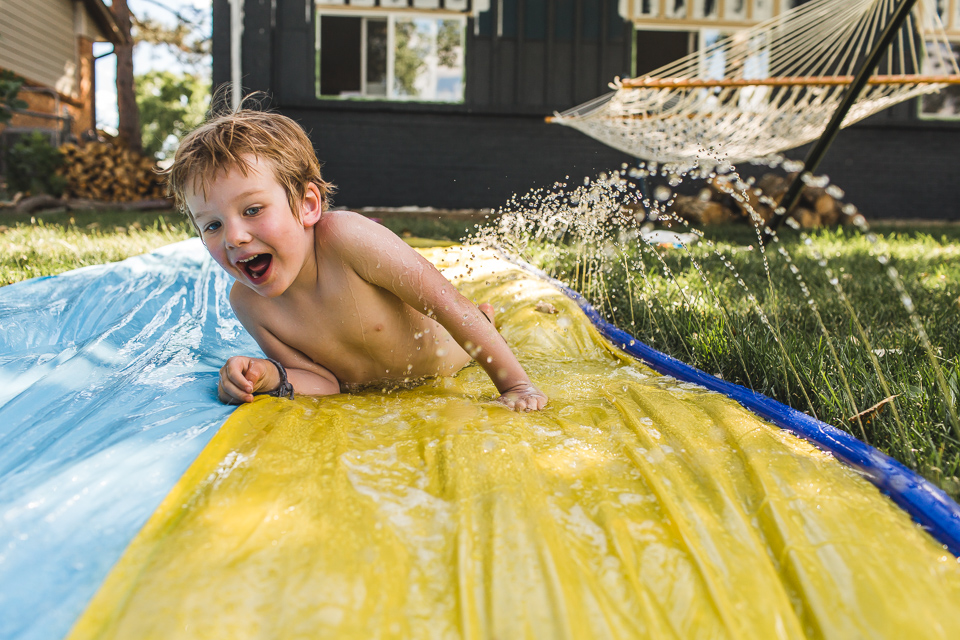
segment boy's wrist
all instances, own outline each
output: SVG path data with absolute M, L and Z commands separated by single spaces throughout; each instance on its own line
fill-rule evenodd
M 292 384 L 289 382 L 285 368 L 280 362 L 270 358 L 263 358 L 268 364 L 268 371 L 273 372 L 266 374 L 269 378 L 270 382 L 277 381 L 267 386 L 272 389 L 268 391 L 261 390 L 253 395 L 268 395 L 276 397 L 286 397 L 292 400 L 294 397 L 294 390 Z
M 535 387 L 529 379 L 527 377 L 518 380 L 514 378 L 511 382 L 503 382 L 499 384 L 496 384 L 498 391 L 502 394 L 524 390 Z

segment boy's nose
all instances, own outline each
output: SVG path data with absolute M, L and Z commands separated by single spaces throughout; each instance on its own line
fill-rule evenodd
M 233 247 L 240 246 L 249 242 L 251 238 L 251 236 L 244 224 L 239 223 L 226 224 L 226 239 L 228 244 Z

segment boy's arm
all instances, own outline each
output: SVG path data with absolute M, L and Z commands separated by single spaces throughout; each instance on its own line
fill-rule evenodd
M 428 261 L 385 227 L 353 213 L 356 218 L 336 235 L 342 259 L 364 279 L 393 293 L 416 310 L 435 318 L 450 334 L 485 370 L 501 394 L 501 402 L 516 410 L 539 410 L 547 404 L 547 397 L 535 387 L 501 335 L 478 307 L 466 298 Z
M 237 305 L 232 294 L 231 303 L 238 318 L 267 356 L 281 363 L 285 368 L 288 380 L 297 394 L 320 396 L 340 393 L 339 383 L 334 375 L 326 369 L 318 365 L 298 351 L 285 344 L 251 318 L 242 305 Z M 223 403 L 238 404 L 254 401 L 254 393 L 268 393 L 277 389 L 281 383 L 278 368 L 267 359 L 244 356 L 235 356 L 228 359 L 220 371 L 218 386 L 218 396 Z

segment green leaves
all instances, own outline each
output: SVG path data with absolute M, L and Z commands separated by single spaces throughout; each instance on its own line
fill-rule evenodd
M 23 109 L 27 107 L 27 103 L 17 97 L 24 80 L 11 71 L 0 68 L 0 125 L 10 121 L 14 109 Z
M 210 84 L 193 76 L 166 71 L 151 71 L 136 77 L 135 81 L 144 150 L 146 154 L 161 160 L 171 157 L 183 136 L 202 122 L 210 103 Z
M 7 177 L 9 189 L 13 192 L 23 192 L 32 195 L 47 194 L 59 197 L 66 187 L 66 179 L 56 172 L 64 163 L 63 153 L 52 146 L 47 136 L 39 131 L 35 131 L 22 138 L 7 151 Z

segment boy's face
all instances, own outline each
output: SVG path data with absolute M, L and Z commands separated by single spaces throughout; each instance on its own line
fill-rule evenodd
M 291 211 L 286 192 L 274 177 L 273 168 L 269 162 L 251 156 L 246 158 L 249 166 L 246 177 L 236 166 L 220 172 L 206 184 L 206 191 L 187 189 L 186 202 L 203 241 L 215 261 L 237 280 L 265 297 L 274 297 L 283 293 L 294 283 L 312 253 L 313 243 L 312 227 L 320 217 L 319 199 L 308 189 L 302 204 L 299 218 Z

